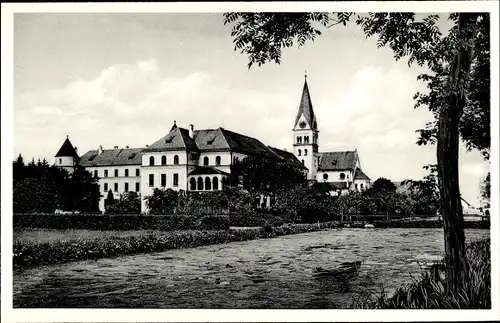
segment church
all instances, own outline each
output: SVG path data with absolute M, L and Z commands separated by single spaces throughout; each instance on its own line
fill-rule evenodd
M 258 156 L 282 161 L 304 172 L 310 181 L 324 183 L 332 195 L 343 194 L 356 190 L 360 191 L 370 187 L 370 178 L 362 171 L 357 150 L 351 151 L 320 152 L 318 148 L 319 129 L 306 78 L 304 84 L 298 111 L 293 125 L 293 153 L 266 145 L 257 139 L 220 127 L 216 129 L 196 129 L 192 124 L 187 128 L 180 128 L 175 121 L 166 135 L 151 144 L 141 148 L 120 148 L 116 146 L 111 149 L 105 149 L 101 146 L 97 149 L 91 150 L 80 156 L 68 137 L 55 156 L 54 164 L 71 172 L 76 165 L 82 166 L 98 178 L 102 196 L 99 206 L 100 211 L 104 211 L 104 201 L 110 189 L 117 199 L 124 192 L 135 191 L 142 195 L 141 211 L 147 212 L 144 197 L 152 195 L 154 188 L 165 189 L 169 188 L 180 191 L 202 191 L 222 190 L 230 174 L 232 163 L 248 156 Z

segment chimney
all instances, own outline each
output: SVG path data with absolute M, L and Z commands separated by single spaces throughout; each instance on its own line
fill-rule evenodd
M 77 154 L 78 154 L 78 149 L 75 145 L 74 149 Z
M 114 146 L 114 149 L 118 149 L 118 146 Z
M 102 145 L 100 145 L 98 151 L 99 156 L 101 153 L 102 155 L 103 150 Z
M 194 125 L 192 124 L 190 124 L 189 135 L 190 138 L 194 138 Z

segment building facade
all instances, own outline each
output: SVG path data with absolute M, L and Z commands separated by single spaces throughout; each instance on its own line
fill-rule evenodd
M 283 161 L 290 165 L 303 171 L 311 182 L 318 182 L 327 185 L 332 194 L 341 194 L 354 190 L 362 190 L 369 187 L 370 179 L 362 172 L 357 150 L 341 152 L 319 152 L 318 145 L 319 131 L 306 79 L 301 98 L 293 129 L 293 153 L 265 145 L 257 139 L 224 128 L 196 130 L 193 124 L 188 129 L 179 127 L 175 122 L 166 135 L 148 146 L 141 148 L 123 148 L 103 149 L 101 145 L 97 150 L 90 150 L 80 157 L 67 137 L 55 157 L 54 164 L 71 172 L 76 165 L 82 166 L 98 178 L 102 196 L 99 207 L 104 212 L 104 200 L 111 189 L 115 198 L 119 198 L 124 192 L 133 191 L 138 192 L 142 198 L 141 211 L 148 212 L 144 197 L 153 194 L 154 189 L 171 189 L 184 192 L 189 191 L 202 191 L 222 190 L 231 173 L 231 164 L 248 156 L 258 156 Z

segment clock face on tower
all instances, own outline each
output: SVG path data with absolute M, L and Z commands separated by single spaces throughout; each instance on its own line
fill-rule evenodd
M 300 129 L 301 128 L 305 128 L 306 126 L 306 122 L 305 121 L 301 121 L 299 124 Z

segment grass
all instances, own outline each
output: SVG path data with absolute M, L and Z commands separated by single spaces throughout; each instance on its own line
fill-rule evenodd
M 420 280 L 417 280 L 408 285 L 398 288 L 392 296 L 388 297 L 383 288 L 378 295 L 371 293 L 361 294 L 353 300 L 353 308 L 399 309 L 491 309 L 491 266 L 490 241 L 477 241 L 467 245 L 467 268 L 465 275 L 463 284 L 459 289 L 457 293 L 450 292 L 447 287 L 444 275 L 444 262 L 442 261 L 434 264 L 429 271 L 423 272 Z

